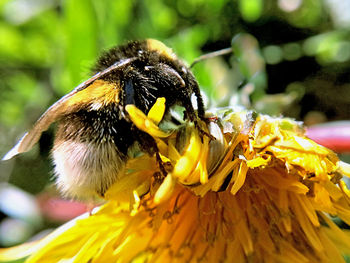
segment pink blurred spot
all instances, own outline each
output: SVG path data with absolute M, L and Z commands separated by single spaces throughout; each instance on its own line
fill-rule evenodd
M 58 197 L 43 193 L 38 196 L 38 201 L 42 212 L 45 217 L 53 221 L 64 222 L 74 218 L 88 211 L 87 206 L 88 205 L 81 202 L 64 200 Z
M 338 153 L 343 153 L 350 152 L 350 121 L 344 121 L 340 122 L 328 123 L 324 124 L 307 128 L 307 132 L 306 134 L 309 138 L 326 147 L 329 148 Z

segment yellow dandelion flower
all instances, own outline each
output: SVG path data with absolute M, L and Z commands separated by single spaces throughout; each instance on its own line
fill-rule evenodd
M 151 110 L 148 117 L 132 105 L 127 110 L 136 126 L 154 137 L 159 147 L 162 161 L 168 164 L 166 177 L 160 172 L 155 156 L 143 155 L 128 161 L 124 176 L 106 192 L 107 202 L 91 214 L 82 216 L 64 225 L 40 241 L 0 251 L 0 261 L 28 256 L 27 262 L 219 262 L 344 262 L 343 255 L 350 252 L 350 235 L 335 224 L 330 217 L 336 216 L 350 225 L 350 194 L 341 176 L 350 176 L 350 166 L 339 161 L 335 154 L 305 137 L 301 125 L 289 119 L 276 118 L 244 112 L 234 112 L 227 108 L 225 114 L 218 114 L 217 121 L 211 121 L 205 129 L 217 140 L 210 140 L 207 136 L 199 134 L 197 128 L 189 123 L 172 133 L 161 130 L 158 125 L 164 112 L 164 101 L 158 101 L 155 106 L 161 110 Z

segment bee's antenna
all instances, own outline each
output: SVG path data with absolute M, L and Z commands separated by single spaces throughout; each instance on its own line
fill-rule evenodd
M 194 60 L 190 66 L 191 69 L 194 65 L 203 60 L 211 58 L 218 56 L 223 56 L 221 55 L 229 54 L 233 52 L 232 48 L 230 47 L 231 48 L 227 48 L 220 50 L 205 54 L 201 56 Z

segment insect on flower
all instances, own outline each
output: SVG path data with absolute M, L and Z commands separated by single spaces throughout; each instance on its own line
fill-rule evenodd
M 37 143 L 42 133 L 54 122 L 58 123 L 52 154 L 58 186 L 65 195 L 77 198 L 88 198 L 96 194 L 103 195 L 110 185 L 117 180 L 119 172 L 124 168 L 126 160 L 138 150 L 151 154 L 157 153 L 157 146 L 153 138 L 145 132 L 138 129 L 131 121 L 124 107 L 129 104 L 133 104 L 143 112 L 147 114 L 151 107 L 159 97 L 164 97 L 166 101 L 166 114 L 173 105 L 179 105 L 185 108 L 185 117 L 197 126 L 199 120 L 204 120 L 204 108 L 198 84 L 188 67 L 176 57 L 172 50 L 157 40 L 148 39 L 143 41 L 134 41 L 122 46 L 115 47 L 101 55 L 94 68 L 95 75 L 81 84 L 50 107 L 39 119 L 31 130 L 25 134 L 15 146 L 4 156 L 3 160 L 7 160 L 20 153 L 28 151 Z M 196 112 L 191 102 L 192 94 L 196 97 L 198 110 Z

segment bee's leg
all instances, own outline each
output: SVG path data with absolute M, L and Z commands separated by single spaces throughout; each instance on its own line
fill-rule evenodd
M 158 150 L 157 150 L 155 154 L 156 154 L 156 160 L 158 164 L 159 168 L 161 172 L 164 177 L 167 175 L 167 170 L 166 172 L 165 164 L 162 160 L 160 156 L 160 154 Z
M 169 164 L 162 161 L 158 147 L 156 141 L 148 134 L 144 132 L 137 129 L 135 132 L 137 135 L 140 146 L 142 151 L 147 153 L 151 155 L 155 154 L 157 163 L 160 171 L 164 177 L 167 175 L 169 168 Z
M 203 129 L 201 127 L 199 124 L 198 120 L 196 120 L 195 119 L 194 124 L 200 134 L 202 142 L 203 142 L 203 137 L 206 136 L 211 140 L 216 140 L 216 138 L 212 135 Z
M 172 168 L 170 163 L 166 162 L 163 161 L 160 155 L 160 152 L 157 146 L 156 142 L 152 137 L 153 141 L 153 147 L 155 150 L 156 161 L 157 163 L 163 179 L 164 178 L 165 178 L 168 173 Z
M 185 107 L 186 113 L 185 111 L 185 116 L 192 122 L 193 122 L 196 128 L 199 132 L 202 140 L 204 136 L 206 136 L 211 140 L 216 140 L 216 138 L 202 128 L 199 122 L 202 120 L 206 123 L 207 121 L 204 117 L 204 109 L 203 112 L 203 118 L 199 117 L 199 113 L 198 111 L 198 116 L 194 109 L 191 102 L 190 98 L 187 96 L 183 96 L 182 100 L 183 102 L 183 106 Z

